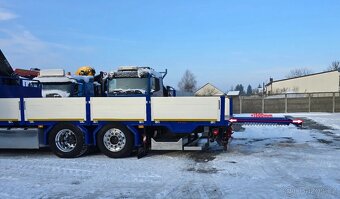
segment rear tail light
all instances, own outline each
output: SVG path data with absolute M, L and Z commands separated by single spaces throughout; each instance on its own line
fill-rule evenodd
M 219 134 L 219 129 L 214 129 L 213 131 L 213 135 L 216 136 Z

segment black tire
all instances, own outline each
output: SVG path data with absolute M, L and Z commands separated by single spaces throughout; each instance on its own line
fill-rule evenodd
M 50 131 L 49 136 L 49 144 L 51 149 L 56 156 L 63 158 L 75 158 L 80 156 L 86 153 L 87 149 L 87 145 L 85 143 L 85 138 L 83 133 L 79 128 L 72 124 L 66 123 L 59 123 L 61 124 L 58 124 Z M 72 147 L 66 146 L 64 143 L 72 144 Z M 66 134 L 71 134 L 69 135 L 63 135 L 63 133 Z M 59 142 L 56 141 L 59 140 Z M 67 140 L 64 139 L 66 138 Z M 66 148 L 69 147 L 68 149 Z
M 106 125 L 98 132 L 97 137 L 97 145 L 101 152 L 107 156 L 111 158 L 120 158 L 130 156 L 132 152 L 133 148 L 133 136 L 132 134 L 126 127 L 119 124 L 110 124 Z M 118 133 L 120 136 L 125 138 L 126 139 L 121 138 L 116 135 L 111 134 L 113 133 Z M 122 140 L 125 140 L 124 144 L 122 144 Z M 105 138 L 106 141 L 104 141 L 104 136 Z M 107 136 L 112 136 L 110 137 Z

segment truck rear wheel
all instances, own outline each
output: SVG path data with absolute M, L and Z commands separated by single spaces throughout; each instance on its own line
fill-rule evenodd
M 129 156 L 131 154 L 133 147 L 133 137 L 131 133 L 126 127 L 116 124 L 109 124 L 105 126 L 98 132 L 97 139 L 97 143 L 98 147 L 101 151 L 103 153 L 107 156 L 113 158 L 120 158 Z
M 60 123 L 62 124 L 57 124 L 51 131 L 49 137 L 49 143 L 50 147 L 56 156 L 63 158 L 73 158 L 78 157 L 82 155 L 87 151 L 87 147 L 85 143 L 85 140 L 83 132 L 77 127 L 75 125 L 67 123 Z

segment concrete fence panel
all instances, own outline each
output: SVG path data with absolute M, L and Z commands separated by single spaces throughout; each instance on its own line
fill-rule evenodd
M 267 113 L 281 113 L 285 112 L 285 99 L 280 99 L 281 98 L 277 99 L 264 99 L 264 112 Z
M 233 98 L 233 109 L 234 113 L 262 113 L 260 112 L 269 113 L 281 113 L 288 112 L 286 113 L 303 112 L 340 112 L 340 93 L 294 93 L 290 94 L 286 94 L 266 96 L 263 97 L 259 96 L 242 96 Z
M 240 99 L 237 97 L 233 97 L 233 112 L 236 113 L 234 114 L 241 113 L 240 106 Z
M 309 112 L 309 98 L 303 97 L 301 98 L 287 98 L 287 112 L 293 113 L 294 112 Z
M 334 106 L 334 112 L 340 112 L 340 97 L 335 97 L 334 102 L 335 100 L 335 106 L 334 104 L 335 108 Z
M 311 97 L 311 104 L 310 111 L 313 112 L 333 112 L 333 97 Z
M 262 111 L 262 99 L 254 98 L 244 98 L 240 101 L 242 101 L 242 113 L 261 113 Z

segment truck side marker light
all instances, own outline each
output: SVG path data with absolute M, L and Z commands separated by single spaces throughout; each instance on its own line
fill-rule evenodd
M 294 124 L 298 124 L 299 125 L 303 123 L 303 120 L 299 119 L 296 119 L 291 122 Z
M 230 121 L 229 122 L 233 123 L 237 122 L 237 119 L 233 118 L 232 118 L 228 120 Z

